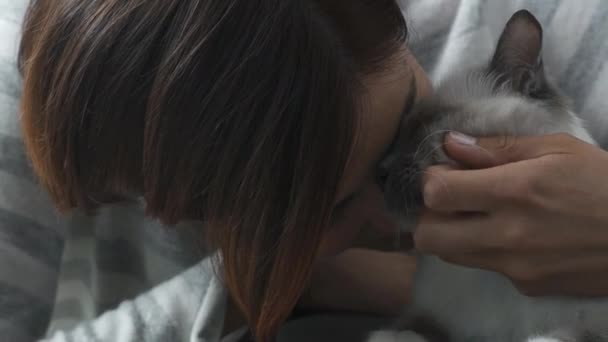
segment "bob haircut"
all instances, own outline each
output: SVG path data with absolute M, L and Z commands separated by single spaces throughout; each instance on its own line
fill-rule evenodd
M 234 301 L 243 313 L 258 341 L 270 340 L 295 306 L 308 282 L 322 236 L 329 229 L 336 193 L 355 141 L 358 124 L 359 98 L 365 93 L 361 77 L 380 71 L 406 40 L 407 29 L 396 0 L 32 0 L 27 11 L 20 50 L 19 67 L 25 82 L 21 107 L 23 136 L 35 173 L 62 213 L 77 207 L 92 212 L 103 204 L 144 197 L 148 214 L 170 225 L 183 220 L 199 220 L 207 241 L 220 252 L 221 275 Z

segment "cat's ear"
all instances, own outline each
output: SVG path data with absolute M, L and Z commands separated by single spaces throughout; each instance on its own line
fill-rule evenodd
M 490 63 L 490 70 L 500 76 L 501 80 L 508 81 L 513 87 L 515 91 L 519 91 L 525 95 L 530 95 L 543 86 L 544 80 L 544 73 L 541 52 L 542 48 L 543 30 L 541 25 L 533 15 L 528 10 L 520 10 L 513 15 L 507 23 L 501 35 L 496 48 L 495 53 Z

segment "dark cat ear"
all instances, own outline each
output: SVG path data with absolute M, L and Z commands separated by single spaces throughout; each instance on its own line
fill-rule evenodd
M 507 23 L 501 35 L 497 45 L 495 53 L 490 64 L 490 70 L 499 75 L 501 81 L 509 81 L 515 90 L 527 95 L 531 95 L 542 87 L 544 82 L 544 73 L 541 54 L 542 47 L 543 31 L 542 27 L 535 17 L 527 10 L 520 10 L 513 15 Z

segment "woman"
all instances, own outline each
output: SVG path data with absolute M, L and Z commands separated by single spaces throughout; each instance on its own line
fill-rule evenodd
M 375 227 L 379 232 L 394 230 L 375 184 L 375 167 L 394 138 L 401 117 L 428 90 L 428 80 L 405 45 L 406 27 L 395 1 L 172 1 L 128 1 L 32 2 L 26 22 L 20 57 L 24 81 L 22 106 L 24 137 L 35 171 L 60 210 L 95 209 L 107 203 L 143 197 L 148 214 L 170 224 L 185 220 L 198 221 L 208 243 L 219 252 L 219 274 L 231 297 L 259 341 L 270 340 L 298 303 L 305 307 L 315 306 L 393 313 L 406 302 L 408 276 L 399 282 L 383 274 L 386 304 L 371 297 L 380 289 L 361 281 L 340 288 L 360 287 L 366 290 L 340 298 L 341 292 L 323 293 L 339 274 L 331 273 L 365 257 L 375 271 L 378 264 L 410 265 L 412 261 L 390 254 L 351 250 L 331 259 L 326 258 L 351 247 L 362 228 Z M 446 241 L 446 229 L 430 231 L 423 223 L 415 236 L 420 247 L 465 264 L 466 248 L 449 255 L 433 241 Z M 459 218 L 441 213 L 444 198 L 430 178 L 425 187 L 430 209 L 424 219 L 449 225 Z M 454 147 L 453 156 L 474 161 L 475 149 Z M 488 163 L 471 163 L 471 167 L 487 167 Z M 479 267 L 496 268 L 493 262 Z M 516 161 L 516 157 L 497 161 Z M 446 212 L 459 211 L 448 206 Z
M 82 208 L 91 212 L 105 204 L 143 197 L 148 214 L 170 225 L 189 219 L 200 223 L 200 234 L 219 254 L 219 273 L 235 304 L 260 342 L 269 340 L 292 311 L 309 285 L 316 262 L 350 247 L 363 225 L 394 232 L 375 179 L 375 168 L 395 136 L 400 118 L 428 88 L 428 81 L 406 47 L 407 28 L 395 1 L 204 1 L 91 1 L 32 1 L 26 18 L 20 60 L 23 75 L 22 122 L 26 146 L 35 171 L 60 211 Z M 405 300 L 388 302 L 378 310 L 396 313 Z M 406 297 L 406 281 L 396 281 L 401 285 L 399 297 Z M 310 289 L 311 300 L 324 295 Z M 353 302 L 342 308 L 357 308 Z

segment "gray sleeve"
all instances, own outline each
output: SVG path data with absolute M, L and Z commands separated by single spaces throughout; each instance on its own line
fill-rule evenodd
M 16 53 L 21 19 L 27 0 L 0 0 L 0 335 L 4 341 L 29 341 L 44 335 L 51 315 L 57 281 L 58 272 L 63 246 L 63 236 L 59 230 L 58 219 L 50 202 L 33 178 L 19 133 L 18 116 L 18 107 L 20 80 L 16 67 Z

